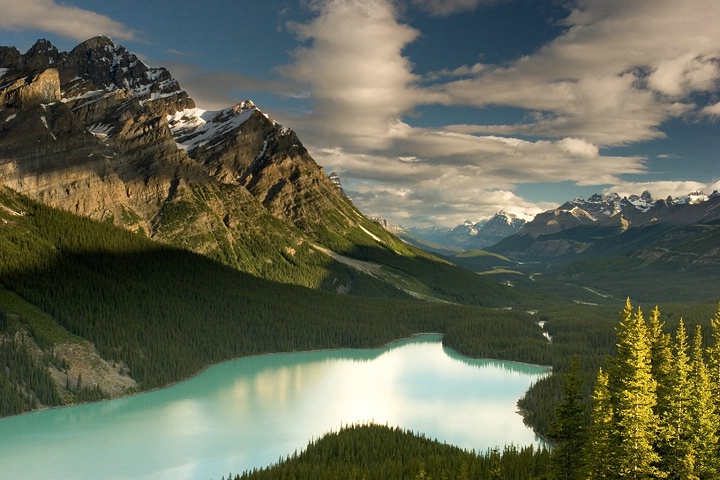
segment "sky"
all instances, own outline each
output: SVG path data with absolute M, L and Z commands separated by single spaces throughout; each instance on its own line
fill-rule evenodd
M 151 65 L 167 67 L 201 109 L 221 109 L 250 98 L 269 116 L 295 131 L 318 164 L 339 174 L 346 191 L 364 215 L 381 216 L 405 227 L 454 226 L 469 220 L 475 222 L 501 211 L 529 217 L 579 196 L 613 192 L 625 196 L 649 191 L 657 199 L 682 196 L 699 189 L 708 193 L 720 188 L 720 5 L 717 0 L 267 0 L 114 0 L 0 0 L 0 45 L 13 45 L 24 53 L 39 37 L 48 39 L 61 50 L 68 50 L 90 37 L 104 33 Z

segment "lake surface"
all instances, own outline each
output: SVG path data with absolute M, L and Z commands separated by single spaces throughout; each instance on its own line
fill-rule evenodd
M 80 406 L 41 411 L 0 420 L 0 478 L 96 480 L 127 479 L 210 480 L 277 462 L 282 457 L 305 448 L 309 440 L 351 423 L 372 422 L 407 428 L 431 438 L 481 452 L 496 446 L 538 444 L 538 440 L 516 412 L 516 403 L 532 383 L 549 372 L 543 367 L 488 360 L 471 360 L 441 346 L 441 335 L 423 335 L 375 350 L 341 350 L 269 355 L 239 359 L 211 367 L 202 374 L 171 387 L 131 397 Z

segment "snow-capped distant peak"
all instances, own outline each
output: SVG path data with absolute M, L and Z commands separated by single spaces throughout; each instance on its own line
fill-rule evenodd
M 186 109 L 167 116 L 168 124 L 179 148 L 189 151 L 201 146 L 211 145 L 212 140 L 240 127 L 255 111 L 259 111 L 252 101 L 244 101 L 232 107 L 217 111 L 209 111 L 198 108 Z
M 701 191 L 695 191 L 683 197 L 680 197 L 674 200 L 673 204 L 694 204 L 701 203 L 706 201 L 711 197 L 709 197 Z

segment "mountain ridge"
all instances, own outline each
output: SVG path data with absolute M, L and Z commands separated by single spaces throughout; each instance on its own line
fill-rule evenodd
M 333 259 L 320 259 L 310 243 L 316 242 L 347 255 L 359 244 L 389 249 L 411 257 L 418 254 L 365 218 L 317 165 L 293 131 L 272 120 L 249 100 L 215 112 L 201 110 L 164 67 L 147 67 L 138 57 L 103 35 L 81 43 L 69 52 L 61 52 L 45 40 L 40 40 L 23 55 L 13 47 L 0 47 L 0 183 L 54 207 L 116 224 L 163 242 L 190 249 L 249 272 L 272 279 L 318 287 Z M 314 273 L 293 274 L 293 264 Z

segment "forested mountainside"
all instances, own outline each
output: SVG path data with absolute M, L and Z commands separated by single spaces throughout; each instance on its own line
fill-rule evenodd
M 363 274 L 349 279 L 365 297 L 341 295 L 261 279 L 186 250 L 162 244 L 132 232 L 42 205 L 6 189 L 0 196 L 0 356 L 4 368 L 0 368 L 0 414 L 6 415 L 41 407 L 109 397 L 162 386 L 187 377 L 215 362 L 251 354 L 345 347 L 374 347 L 420 332 L 442 332 L 459 337 L 471 324 L 490 329 L 478 340 L 489 349 L 499 346 L 492 356 L 539 362 L 546 356 L 547 346 L 531 316 L 523 311 L 502 311 L 437 301 L 420 301 L 395 288 L 393 299 L 384 282 Z M 503 296 L 490 281 L 487 292 L 474 286 L 465 295 L 511 302 L 523 297 Z M 514 342 L 528 342 L 528 349 L 505 351 L 503 338 L 512 337 Z M 511 288 L 498 286 L 517 295 Z

